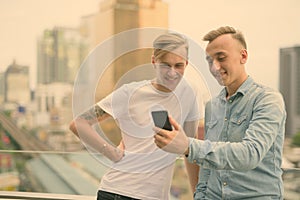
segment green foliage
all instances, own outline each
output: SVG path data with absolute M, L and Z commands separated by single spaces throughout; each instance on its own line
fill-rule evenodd
M 12 112 L 13 111 L 7 110 L 6 110 L 3 112 L 5 116 L 10 117 Z
M 292 145 L 299 147 L 300 147 L 300 132 L 296 133 L 292 138 Z

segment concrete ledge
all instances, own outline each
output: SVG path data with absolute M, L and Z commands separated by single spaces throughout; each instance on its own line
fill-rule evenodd
M 18 192 L 12 191 L 14 192 L 6 191 L 0 191 L 0 199 L 3 200 L 13 200 L 11 199 L 18 200 L 28 200 L 26 199 L 35 200 L 95 200 L 96 197 L 92 196 L 74 195 L 59 194 L 43 193 L 25 192 Z

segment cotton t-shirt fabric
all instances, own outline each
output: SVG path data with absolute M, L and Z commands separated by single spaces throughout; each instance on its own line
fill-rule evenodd
M 145 200 L 168 200 L 174 165 L 177 155 L 165 152 L 157 147 L 154 142 L 154 133 L 153 128 L 154 126 L 151 115 L 151 111 L 158 110 L 166 110 L 183 128 L 184 122 L 191 121 L 197 121 L 202 117 L 199 113 L 196 94 L 187 81 L 183 78 L 173 92 L 162 92 L 154 88 L 150 80 L 129 83 L 122 86 L 102 100 L 97 104 L 104 110 L 111 115 L 117 122 L 121 130 L 122 137 L 125 147 L 125 156 L 118 162 L 114 164 L 102 178 L 99 189 L 128 196 Z

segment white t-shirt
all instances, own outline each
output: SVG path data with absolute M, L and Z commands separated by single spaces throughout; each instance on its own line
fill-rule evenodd
M 115 163 L 101 179 L 100 189 L 106 191 L 145 200 L 165 200 L 169 199 L 170 188 L 173 172 L 174 165 L 177 155 L 165 152 L 157 147 L 154 142 L 154 131 L 152 130 L 154 126 L 151 115 L 151 111 L 156 110 L 167 110 L 169 114 L 183 127 L 184 122 L 189 121 L 197 121 L 203 117 L 199 113 L 196 94 L 184 78 L 183 78 L 173 92 L 161 92 L 154 88 L 150 80 L 129 83 L 122 86 L 102 100 L 98 104 L 101 108 L 111 115 L 118 123 L 121 130 L 122 137 L 125 147 L 125 155 L 119 162 Z

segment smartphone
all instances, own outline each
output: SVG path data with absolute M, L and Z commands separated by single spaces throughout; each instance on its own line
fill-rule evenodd
M 169 120 L 168 113 L 166 110 L 161 110 L 159 111 L 153 111 L 151 112 L 152 116 L 155 126 L 160 127 L 158 128 L 163 128 L 163 129 L 171 131 L 172 129 L 172 127 Z

